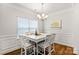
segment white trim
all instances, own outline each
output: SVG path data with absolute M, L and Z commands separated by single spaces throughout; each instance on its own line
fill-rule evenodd
M 7 54 L 5 53 L 11 52 L 20 48 L 19 46 L 15 46 L 14 48 L 8 48 L 10 49 L 0 51 L 0 55 Z
M 56 43 L 64 45 L 69 46 L 74 48 L 74 46 L 70 44 L 68 44 L 61 42 L 54 42 Z
M 75 47 L 73 53 L 76 54 L 78 54 L 79 56 L 79 50 L 76 48 Z

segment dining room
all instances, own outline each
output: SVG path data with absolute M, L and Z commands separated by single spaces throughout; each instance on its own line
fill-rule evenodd
M 79 40 L 78 29 L 79 31 L 78 25 L 79 25 L 78 21 L 79 17 L 78 18 L 79 12 L 79 3 L 3 3 L 1 4 L 0 2 L 0 55 L 75 55 L 79 54 L 79 46 L 78 44 L 79 42 L 78 38 Z

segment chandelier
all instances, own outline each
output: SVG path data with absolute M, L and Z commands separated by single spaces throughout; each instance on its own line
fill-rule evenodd
M 42 13 L 38 13 L 37 16 L 37 18 L 43 20 L 47 18 L 48 16 L 44 11 L 44 3 L 41 3 L 41 7 Z

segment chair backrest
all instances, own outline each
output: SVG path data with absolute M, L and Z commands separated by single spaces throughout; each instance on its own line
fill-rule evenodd
M 50 34 L 52 35 L 47 35 L 46 39 L 46 43 L 47 41 L 49 44 L 53 44 L 55 39 L 56 34 Z
M 32 32 L 26 32 L 23 34 L 30 35 L 35 34 Z
M 28 42 L 28 39 L 24 36 L 19 36 L 20 41 L 22 48 L 25 44 L 26 43 Z

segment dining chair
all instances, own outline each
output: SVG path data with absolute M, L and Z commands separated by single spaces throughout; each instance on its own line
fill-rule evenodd
M 30 39 L 24 36 L 19 36 L 20 41 L 21 45 L 21 55 L 24 53 L 26 56 L 28 54 L 27 51 L 31 49 L 33 49 L 33 52 L 29 54 L 33 54 L 35 55 L 35 46 L 30 43 L 28 39 Z
M 44 42 L 43 43 L 39 43 L 38 46 L 38 48 L 42 48 L 44 56 L 46 53 L 45 51 L 48 50 L 48 53 L 50 56 L 51 52 L 55 51 L 54 44 L 54 42 L 56 34 L 50 34 L 52 35 L 47 35 Z M 41 50 L 39 49 L 38 49 L 39 51 Z M 52 47 L 53 44 L 53 49 Z M 48 49 L 47 50 L 47 48 L 48 48 Z M 41 52 L 41 54 L 42 54 L 42 53 Z

